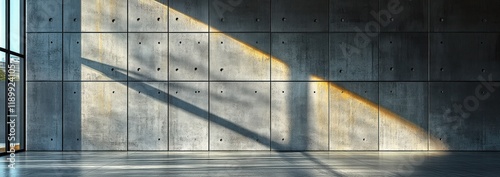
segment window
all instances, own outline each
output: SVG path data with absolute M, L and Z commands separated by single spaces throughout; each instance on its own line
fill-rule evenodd
M 25 59 L 24 53 L 25 49 L 24 29 L 25 27 L 24 16 L 25 18 L 24 9 L 25 4 L 23 0 L 0 0 L 0 76 L 0 150 L 0 154 L 3 155 L 11 153 L 12 149 L 16 151 L 24 150 L 25 144 L 24 132 L 25 130 L 24 103 L 25 91 L 24 87 L 25 81 L 24 77 L 25 65 L 24 67 Z

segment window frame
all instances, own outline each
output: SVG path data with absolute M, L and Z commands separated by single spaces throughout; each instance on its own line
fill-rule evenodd
M 21 73 L 19 79 L 19 83 L 23 84 L 22 90 L 20 90 L 21 93 L 22 105 L 15 105 L 18 106 L 22 106 L 19 110 L 23 112 L 16 115 L 22 114 L 22 117 L 17 118 L 23 122 L 20 126 L 16 121 L 16 127 L 21 126 L 22 141 L 16 141 L 20 144 L 19 150 L 16 150 L 16 152 L 21 152 L 26 150 L 26 86 L 26 82 L 25 78 L 26 74 L 26 59 L 25 55 L 26 51 L 26 0 L 14 0 L 20 3 L 20 27 L 20 44 L 23 46 L 20 46 L 20 50 L 22 53 L 15 52 L 10 50 L 11 41 L 10 31 L 11 33 L 11 18 L 10 20 L 11 5 L 10 0 L 5 0 L 5 9 L 4 14 L 0 14 L 1 18 L 5 18 L 5 40 L 5 47 L 0 47 L 1 52 L 5 53 L 5 61 L 4 70 L 7 78 L 7 67 L 11 64 L 10 60 L 11 56 L 15 56 L 19 58 L 19 63 L 24 63 L 20 69 Z M 5 86 L 5 93 L 0 93 L 5 95 L 5 100 L 3 100 L 5 104 L 5 115 L 0 115 L 5 117 L 5 123 L 4 121 L 5 129 L 5 151 L 0 152 L 0 156 L 7 155 L 7 150 L 10 145 L 10 141 L 8 139 L 9 130 L 7 127 L 8 118 L 7 89 L 8 83 L 6 79 Z

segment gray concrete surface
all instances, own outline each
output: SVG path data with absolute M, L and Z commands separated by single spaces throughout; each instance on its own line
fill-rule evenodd
M 478 2 L 439 0 L 434 1 L 418 0 L 396 2 L 385 0 L 372 1 L 322 0 L 318 1 L 292 0 L 227 1 L 223 0 L 132 0 L 126 1 L 112 0 L 27 0 L 27 77 L 29 86 L 27 116 L 34 123 L 27 129 L 29 140 L 27 150 L 311 150 L 499 150 L 498 128 L 499 85 L 488 80 L 500 80 L 498 33 L 500 26 L 496 0 L 486 0 Z M 454 104 L 475 104 L 476 88 L 482 80 L 482 89 L 489 98 L 477 98 L 480 106 L 466 119 L 457 119 Z M 46 141 L 50 136 L 49 132 L 61 132 L 60 138 Z M 52 113 L 48 123 L 39 116 L 47 113 Z M 395 4 L 402 8 L 401 13 L 390 12 Z M 46 127 L 50 122 L 59 122 L 63 127 Z M 52 105 L 43 105 L 47 100 L 55 101 Z M 449 114 L 456 117 L 449 119 L 442 117 Z M 384 14 L 374 18 L 373 13 Z
M 127 118 L 128 146 L 128 150 L 168 150 L 168 125 L 169 127 L 168 118 L 168 82 L 130 82 L 128 85 L 128 114 Z
M 168 0 L 142 1 L 144 0 L 129 0 L 128 3 L 128 32 L 168 32 Z M 124 3 L 119 1 L 118 1 L 118 3 Z
M 329 79 L 335 81 L 377 81 L 379 77 L 378 67 L 379 69 L 379 59 L 378 55 L 379 49 L 378 42 L 378 38 L 374 38 L 360 39 L 362 34 L 356 33 L 330 33 L 329 52 Z
M 428 111 L 427 103 L 429 99 L 428 95 L 428 83 L 420 82 L 381 82 L 379 88 L 379 96 L 380 102 L 379 106 L 383 109 L 379 109 L 379 130 L 380 150 L 428 150 Z M 405 121 L 394 121 L 398 118 Z
M 128 33 L 128 48 L 131 49 L 128 53 L 128 79 L 131 81 L 168 81 L 168 33 Z
M 209 100 L 208 83 L 204 82 L 170 82 L 169 89 L 170 93 L 169 102 L 169 144 L 169 148 L 171 151 L 180 150 L 208 150 L 209 135 L 208 106 Z M 192 106 L 196 107 L 198 111 L 194 112 L 187 109 Z
M 270 69 L 271 62 L 269 52 L 270 46 L 269 33 L 232 33 L 228 35 L 223 33 L 215 33 L 210 35 L 210 81 L 237 81 L 242 80 L 261 81 L 270 80 Z M 251 42 L 251 46 L 245 44 Z
M 170 33 L 169 36 L 169 79 L 173 81 L 207 81 L 208 79 L 209 50 L 208 33 Z
M 330 120 L 329 118 L 330 124 L 329 132 L 330 150 L 379 150 L 379 114 L 378 110 L 379 98 L 379 83 L 375 82 L 336 82 L 329 85 L 329 102 L 330 106 L 329 110 Z
M 380 35 L 379 62 L 379 81 L 427 81 L 428 77 L 428 35 L 425 33 L 383 33 Z
M 47 0 L 43 1 L 39 0 L 27 0 L 26 2 L 27 6 L 26 13 L 27 24 L 26 29 L 27 32 L 62 32 L 62 20 L 63 22 L 62 13 L 62 4 L 63 0 Z
M 435 33 L 431 35 L 430 47 L 431 57 L 432 58 L 430 72 L 432 81 L 478 81 L 478 77 L 482 76 L 486 78 L 491 74 L 495 81 L 500 80 L 500 62 L 499 57 L 500 51 L 498 46 L 498 42 L 500 38 L 499 34 L 493 33 Z M 465 46 L 470 49 L 464 50 Z
M 271 147 L 274 150 L 293 151 L 316 150 L 328 150 L 328 128 L 328 84 L 325 82 L 273 82 L 271 85 L 271 138 L 272 142 Z
M 120 0 L 64 0 L 64 12 L 63 16 L 64 30 L 66 32 L 127 32 L 127 4 Z M 62 9 L 53 9 L 57 11 Z
M 168 5 L 169 9 L 169 19 L 168 23 L 170 32 L 208 32 L 210 26 L 206 25 L 199 25 L 202 24 L 208 24 L 209 19 L 209 7 L 212 7 L 212 3 L 209 4 L 208 0 L 170 0 Z
M 27 61 L 27 71 L 26 81 L 62 81 L 62 41 L 62 33 L 27 33 L 27 47 L 28 49 L 26 55 L 27 58 L 32 58 L 32 60 Z
M 209 127 L 210 131 L 210 150 L 269 150 L 270 124 L 270 86 L 268 82 L 211 82 L 209 95 L 210 97 L 210 104 L 209 108 L 210 114 L 210 123 Z M 248 130 L 252 134 L 246 133 Z
M 127 150 L 127 84 L 123 82 L 66 82 L 64 85 L 64 101 L 65 109 L 63 110 L 64 142 L 63 146 L 65 150 Z
M 26 128 L 27 138 L 26 140 L 28 147 L 35 150 L 62 150 L 62 138 L 63 134 L 62 129 L 62 106 L 61 102 L 62 98 L 62 82 L 27 82 L 27 108 L 28 106 L 26 120 L 28 123 Z

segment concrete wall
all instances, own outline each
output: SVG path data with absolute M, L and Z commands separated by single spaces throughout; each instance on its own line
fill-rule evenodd
M 292 151 L 315 150 L 500 150 L 499 112 L 500 93 L 496 92 L 500 87 L 500 32 L 499 0 L 467 1 L 437 0 L 319 0 L 315 1 L 295 0 L 27 0 L 27 85 L 28 89 L 27 116 L 28 150 L 275 150 Z

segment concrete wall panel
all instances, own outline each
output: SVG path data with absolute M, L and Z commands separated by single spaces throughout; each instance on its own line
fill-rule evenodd
M 337 81 L 374 81 L 378 80 L 378 39 L 370 36 L 376 36 L 376 34 L 356 33 L 337 33 L 333 34 L 330 34 L 330 62 L 329 60 L 330 68 L 330 80 Z
M 497 13 L 500 2 L 495 0 L 471 1 L 436 0 L 430 2 L 431 26 L 431 30 L 435 32 L 500 32 L 500 21 Z
M 26 11 L 27 29 L 26 27 L 27 32 L 62 32 L 62 0 L 26 0 Z
M 233 33 L 229 34 L 215 33 L 210 35 L 210 71 L 210 80 L 270 80 L 270 57 L 269 53 L 270 47 L 270 43 L 269 34 L 261 33 Z
M 63 114 L 64 130 L 64 150 L 127 150 L 127 84 L 123 82 L 68 82 L 64 84 L 64 106 Z
M 309 1 L 305 0 L 273 0 L 271 3 L 272 10 L 271 11 L 271 31 L 274 32 L 328 32 L 328 0 L 318 0 L 313 3 Z
M 208 32 L 209 4 L 208 0 L 170 0 L 169 17 L 169 27 L 170 31 L 175 32 Z
M 67 81 L 125 81 L 127 78 L 127 40 L 127 34 L 123 33 L 84 33 L 80 34 L 76 33 L 71 33 L 69 34 L 64 34 L 64 49 L 63 53 L 64 75 L 64 80 Z
M 27 47 L 30 50 L 27 50 L 26 57 L 31 59 L 26 61 L 27 72 L 26 81 L 47 81 L 49 80 L 54 81 L 62 81 L 62 34 L 54 33 L 27 33 Z
M 168 150 L 168 84 L 165 82 L 130 82 L 128 86 L 128 150 Z
M 237 1 L 231 2 L 233 1 L 210 0 L 210 12 L 211 16 L 210 23 L 212 32 L 222 31 L 223 32 L 270 32 L 270 0 Z
M 423 82 L 384 82 L 379 85 L 380 105 L 379 115 L 380 123 L 379 132 L 380 150 L 428 150 L 428 98 L 428 84 Z
M 191 81 L 195 80 L 199 81 L 204 80 L 204 81 L 208 80 L 208 34 L 204 33 L 170 33 L 169 38 L 169 74 L 170 80 L 191 80 Z
M 330 32 L 354 32 L 358 29 L 358 31 L 365 31 L 367 24 L 372 23 L 376 24 L 377 20 L 377 15 L 373 16 L 370 12 L 379 12 L 378 1 L 376 0 L 363 0 L 357 1 L 354 4 L 353 1 L 345 0 L 330 0 L 329 22 L 330 26 Z
M 188 83 L 175 82 L 171 82 L 169 86 L 170 93 L 169 102 L 169 150 L 208 150 L 208 139 L 209 141 L 208 132 L 209 132 L 208 127 L 209 126 L 208 119 L 209 112 L 208 111 L 208 83 L 201 83 L 203 82 L 196 83 L 192 82 Z
M 273 33 L 271 37 L 272 59 L 271 64 L 272 68 L 271 73 L 273 81 L 297 81 L 320 80 L 327 80 L 328 76 L 328 34 L 324 33 Z
M 271 148 L 274 150 L 328 150 L 328 91 L 328 82 L 273 82 L 271 86 L 271 137 L 272 143 Z
M 127 3 L 120 0 L 65 0 L 64 3 L 63 17 L 64 31 L 67 32 L 127 32 Z
M 480 76 L 486 78 L 491 74 L 494 80 L 500 80 L 500 49 L 498 43 L 500 40 L 500 35 L 492 33 L 435 33 L 431 35 L 430 47 L 431 57 L 430 70 L 431 80 L 436 81 L 477 81 Z
M 428 39 L 426 33 L 384 33 L 380 35 L 379 72 L 380 76 L 379 80 L 384 81 L 427 81 L 428 74 Z
M 428 28 L 428 0 L 380 0 L 380 6 L 379 19 L 378 23 L 381 27 L 381 31 L 384 32 L 390 31 L 391 32 L 427 32 Z M 386 15 L 390 13 L 390 16 Z
M 128 0 L 128 31 L 133 32 L 168 32 L 168 0 Z
M 168 33 L 129 33 L 128 45 L 129 49 L 128 54 L 128 74 L 129 80 L 154 81 L 164 81 L 168 80 Z
M 378 114 L 378 82 L 335 82 L 329 84 L 330 124 L 330 150 L 378 150 Z
M 261 82 L 210 82 L 210 150 L 269 150 L 270 126 L 270 87 L 269 83 Z
M 486 110 L 494 105 L 488 105 L 487 101 L 482 100 L 477 102 L 477 106 L 472 100 L 479 100 L 478 97 L 485 98 L 485 94 L 491 95 L 487 89 L 483 87 L 476 90 L 476 88 L 481 87 L 482 84 L 478 82 L 445 82 L 441 83 L 431 83 L 430 96 L 431 95 L 429 124 L 430 128 L 430 136 L 437 138 L 430 142 L 430 150 L 482 150 L 483 130 L 483 121 L 487 118 L 495 118 L 494 115 L 489 115 Z M 499 109 L 497 105 L 493 110 Z
M 26 131 L 28 135 L 27 138 L 27 144 L 26 148 L 29 150 L 62 150 L 62 106 L 61 102 L 62 98 L 62 84 L 59 82 L 26 82 L 27 88 L 26 118 L 27 122 Z

